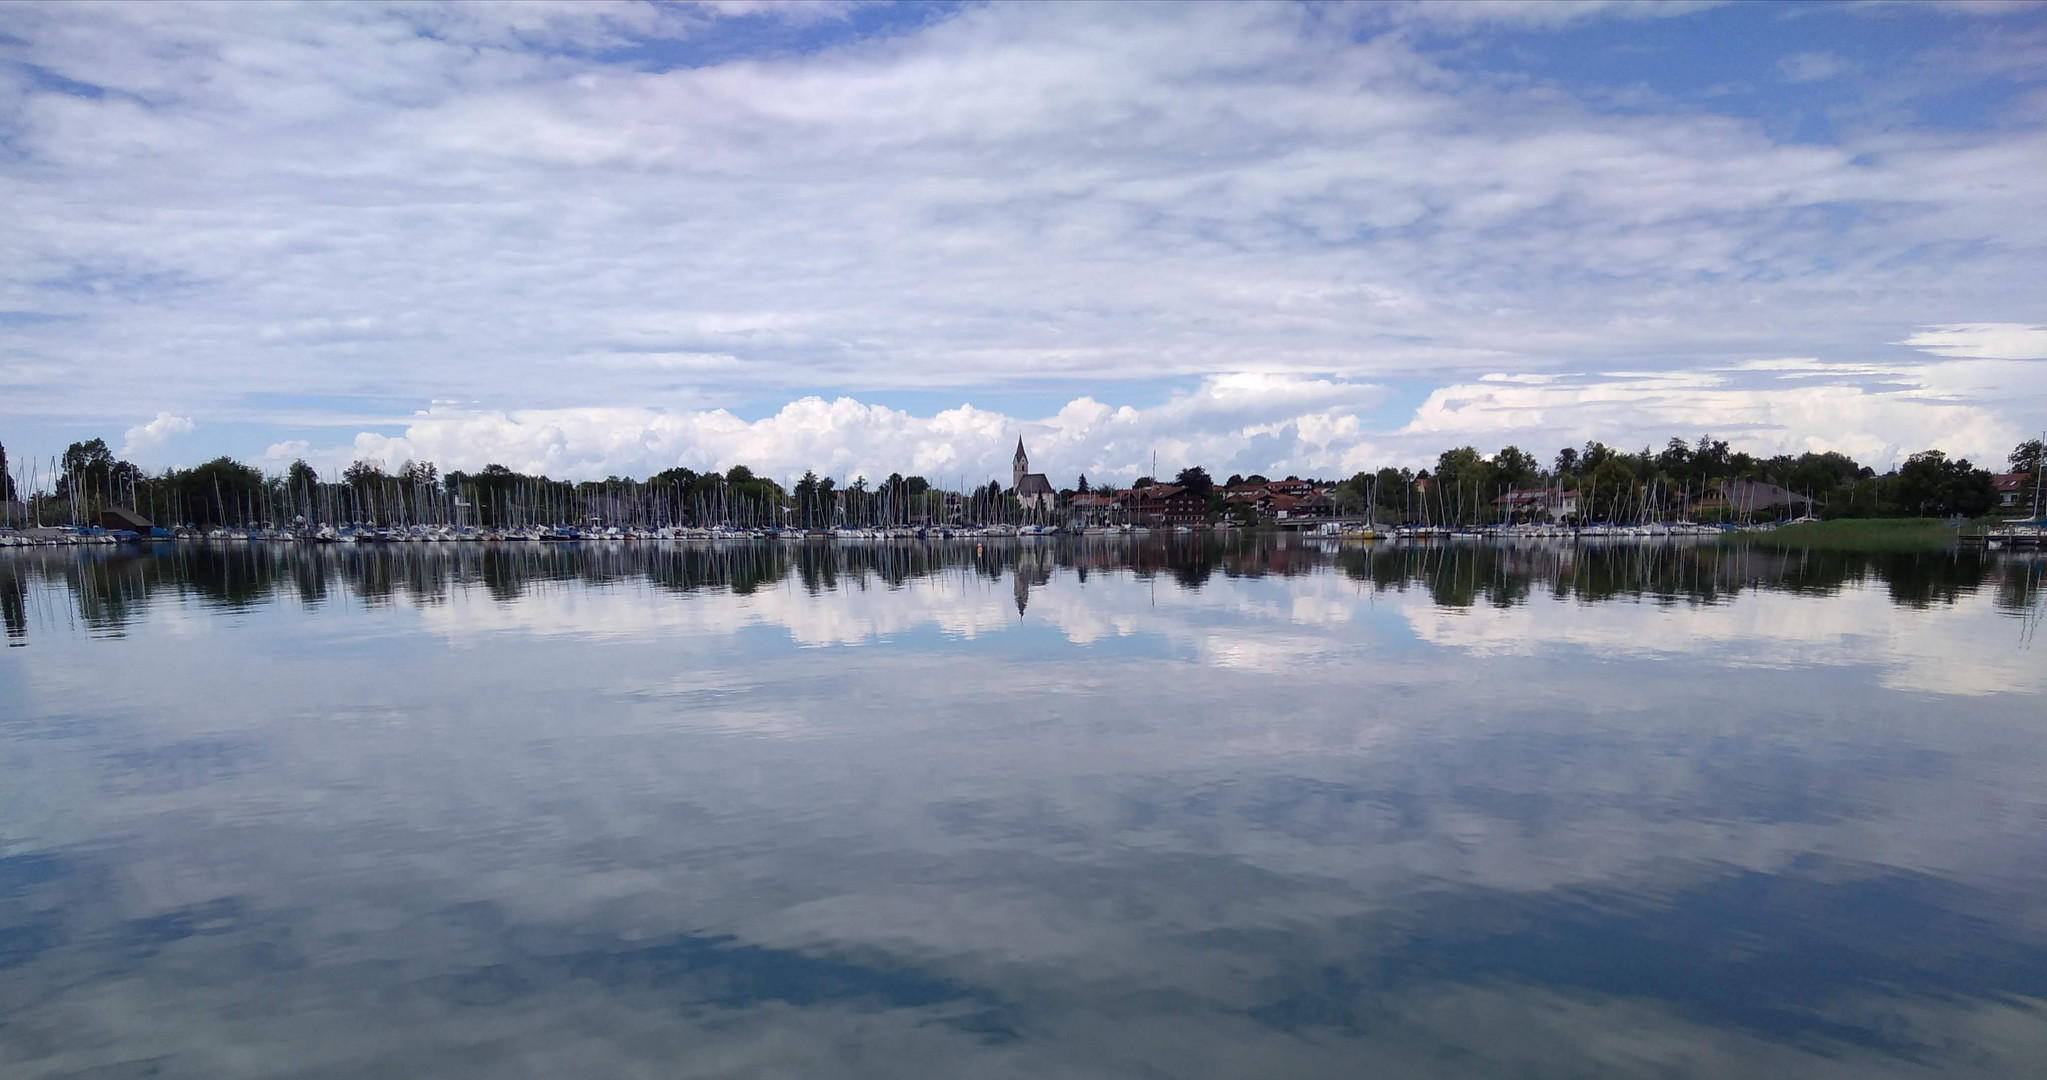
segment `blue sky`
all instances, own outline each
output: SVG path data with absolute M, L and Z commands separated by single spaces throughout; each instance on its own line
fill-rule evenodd
M 97 434 L 151 468 L 232 452 L 276 470 L 300 455 L 329 470 L 359 456 L 472 468 L 489 461 L 582 476 L 747 463 L 774 473 L 1002 475 L 1019 434 L 1053 475 L 1124 479 L 1158 461 L 1320 475 L 1426 460 L 1449 444 L 1552 451 L 1594 437 L 1628 446 L 1711 433 L 1760 452 L 1840 449 L 1880 465 L 1931 445 L 1991 461 L 2047 423 L 2047 10 L 2037 5 L 733 5 L 0 6 L 0 330 L 0 438 L 18 459 Z

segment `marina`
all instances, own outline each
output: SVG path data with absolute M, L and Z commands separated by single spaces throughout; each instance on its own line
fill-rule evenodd
M 332 544 L 758 542 L 898 543 L 1067 536 L 1099 538 L 1140 537 L 1153 533 L 1233 535 L 1251 530 L 1180 527 L 1156 530 L 1141 526 L 1107 527 L 1068 530 L 1056 527 L 994 525 L 928 528 L 810 530 L 667 527 L 658 529 L 560 526 L 502 530 L 418 526 L 402 529 L 329 527 L 303 532 L 269 529 L 166 530 L 163 536 L 146 537 L 117 530 L 74 527 L 0 531 L 0 547 L 184 543 L 295 543 Z M 1341 541 L 1440 541 L 1625 540 L 1646 541 L 1715 539 L 1752 530 L 1706 526 L 1672 525 L 1568 528 L 1511 526 L 1477 529 L 1419 527 L 1388 529 L 1322 527 L 1306 535 Z
M 0 969 L 0 1080 L 2047 1080 L 2047 0 L 1772 5 L 1629 0 L 1032 4 L 1009 0 L 606 0 L 600 3 L 0 1 Z

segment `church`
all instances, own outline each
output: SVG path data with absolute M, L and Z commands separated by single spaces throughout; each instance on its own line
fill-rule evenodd
M 1030 472 L 1028 456 L 1021 436 L 1013 460 L 1013 493 L 1024 508 L 1048 512 L 1055 509 L 1056 493 L 1044 474 Z

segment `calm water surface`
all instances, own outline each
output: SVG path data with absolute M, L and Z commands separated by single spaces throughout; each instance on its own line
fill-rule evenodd
M 1724 549 L 1334 548 L 1271 541 L 1228 545 L 1010 543 L 925 549 L 520 547 L 357 550 L 242 548 L 0 552 L 0 954 L 0 1075 L 17 1078 L 454 1077 L 2041 1077 L 2047 1056 L 2047 666 L 2040 561 L 1969 553 L 1855 555 Z

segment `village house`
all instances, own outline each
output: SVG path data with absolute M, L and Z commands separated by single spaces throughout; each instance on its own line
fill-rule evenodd
M 1811 514 L 1816 504 L 1811 498 L 1770 483 L 1745 479 L 1730 479 L 1713 482 L 1703 493 L 1688 504 L 1688 510 L 1695 514 L 1728 514 L 1769 517 L 1784 516 L 1805 516 Z
M 1992 475 L 1997 497 L 1997 507 L 2000 512 L 2011 513 L 2031 513 L 2036 511 L 2034 505 L 2038 488 L 2033 474 L 2024 472 Z
M 1226 489 L 1224 501 L 1226 507 L 1249 507 L 1260 521 L 1290 521 L 1331 518 L 1335 515 L 1334 487 L 1291 477 L 1285 480 L 1238 484 Z
M 1073 494 L 1066 504 L 1076 524 L 1083 526 L 1109 525 L 1117 522 L 1117 515 L 1123 508 L 1121 499 L 1116 493 L 1108 491 L 1092 491 Z
M 1534 520 L 1539 517 L 1555 520 L 1572 517 L 1577 513 L 1577 492 L 1556 488 L 1524 488 L 1509 490 L 1496 498 L 1493 503 L 1502 516 L 1510 520 Z
M 1120 493 L 1120 499 L 1132 520 L 1153 525 L 1194 525 L 1206 522 L 1206 508 L 1203 498 L 1178 484 L 1155 484 L 1147 487 L 1136 488 Z
M 1335 504 L 1332 491 L 1315 490 L 1311 487 L 1306 493 L 1297 495 L 1280 493 L 1275 493 L 1270 500 L 1271 519 L 1275 521 L 1293 521 L 1327 519 L 1335 516 Z
M 1264 484 L 1242 484 L 1227 489 L 1224 499 L 1225 507 L 1232 508 L 1240 506 L 1249 507 L 1259 520 L 1269 520 L 1272 516 L 1274 495 Z

